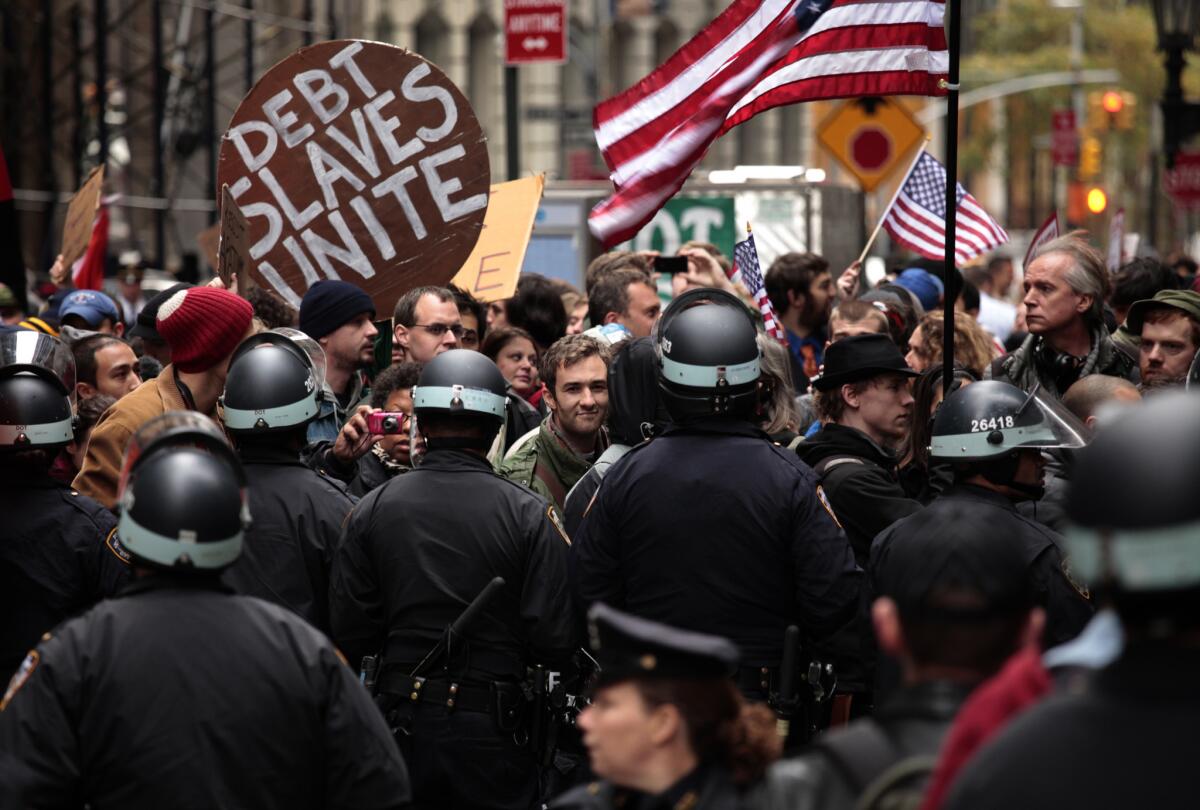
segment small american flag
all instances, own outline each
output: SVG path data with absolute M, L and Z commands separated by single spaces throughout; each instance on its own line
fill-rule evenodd
M 884 226 L 894 240 L 928 259 L 941 260 L 945 255 L 945 237 L 946 215 L 945 197 L 947 177 L 945 167 L 928 153 L 922 153 L 903 184 L 884 220 Z M 960 265 L 1008 241 L 1008 234 L 961 185 L 957 184 L 957 201 L 955 247 L 956 264 Z
M 766 290 L 752 233 L 745 240 L 734 245 L 734 263 L 728 275 L 732 282 L 741 281 L 753 297 L 760 310 L 767 332 L 782 342 L 786 342 L 786 334 L 777 317 Z

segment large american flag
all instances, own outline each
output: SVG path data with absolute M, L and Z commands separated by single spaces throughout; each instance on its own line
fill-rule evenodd
M 595 207 L 588 218 L 591 231 L 607 246 L 629 239 L 676 193 L 716 138 L 762 111 L 785 104 L 822 99 L 896 94 L 940 95 L 946 92 L 937 85 L 949 69 L 943 24 L 944 4 L 941 0 L 734 0 L 723 13 L 635 86 L 595 107 L 593 119 L 596 139 L 616 190 L 613 195 Z
M 940 260 L 945 258 L 946 194 L 947 177 L 945 167 L 927 152 L 923 152 L 912 168 L 884 219 L 883 225 L 893 239 L 926 258 Z M 957 184 L 956 193 L 957 205 L 955 243 L 956 264 L 960 265 L 1008 241 L 1008 234 L 961 185 Z
M 765 288 L 765 284 L 752 234 L 744 241 L 734 245 L 734 262 L 727 275 L 734 282 L 740 281 L 752 295 L 761 313 L 766 331 L 781 342 L 786 342 L 786 334 L 782 325 L 779 321 Z

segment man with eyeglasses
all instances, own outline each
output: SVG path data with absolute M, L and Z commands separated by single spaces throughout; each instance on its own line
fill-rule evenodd
M 325 394 L 320 405 L 320 415 L 308 425 L 307 439 L 310 444 L 322 441 L 334 441 L 339 437 L 343 426 L 354 414 L 354 407 L 364 396 L 364 380 L 359 370 L 370 367 L 374 359 L 374 340 L 378 333 L 373 323 L 375 309 L 370 297 L 355 285 L 339 280 L 321 280 L 310 287 L 302 300 L 299 315 L 299 330 L 319 342 L 326 355 Z
M 436 356 L 448 350 L 459 348 L 464 331 L 455 297 L 452 291 L 444 287 L 422 286 L 408 292 L 400 298 L 395 307 L 393 316 L 394 332 L 394 346 L 400 350 L 400 360 L 425 364 Z

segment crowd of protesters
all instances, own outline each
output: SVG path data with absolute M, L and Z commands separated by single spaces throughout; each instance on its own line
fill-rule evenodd
M 227 437 L 243 477 L 247 520 L 242 555 L 216 572 L 222 587 L 278 605 L 345 651 L 354 675 L 377 641 L 408 665 L 439 638 L 421 622 L 448 625 L 468 601 L 454 581 L 456 568 L 523 582 L 477 631 L 469 656 L 492 684 L 401 677 L 397 693 L 437 692 L 439 715 L 379 703 L 403 754 L 383 734 L 374 767 L 400 773 L 376 782 L 347 766 L 327 779 L 361 779 L 372 806 L 535 807 L 588 775 L 608 781 L 604 790 L 567 793 L 559 807 L 618 806 L 624 790 L 650 806 L 851 808 L 872 791 L 937 808 L 1035 805 L 1024 777 L 1051 793 L 1033 751 L 1116 763 L 1103 744 L 1132 734 L 1119 712 L 1161 680 L 1185 706 L 1195 706 L 1195 613 L 1198 581 L 1178 579 L 1179 602 L 1139 598 L 1138 586 L 1104 588 L 1096 559 L 1077 566 L 1064 535 L 1080 529 L 1080 503 L 1097 504 L 1097 463 L 1078 460 L 1095 436 L 1100 452 L 1138 454 L 1122 437 L 1138 414 L 1166 413 L 1200 357 L 1200 294 L 1193 264 L 1138 258 L 1114 272 L 1079 232 L 1042 244 L 1021 272 L 1003 255 L 949 274 L 937 261 L 898 261 L 873 285 L 857 263 L 841 271 L 817 254 L 779 255 L 763 278 L 786 340 L 771 338 L 748 291 L 730 279 L 728 259 L 712 244 L 685 244 L 686 268 L 660 287 L 652 254 L 612 250 L 589 263 L 582 288 L 526 271 L 511 298 L 483 303 L 457 287 L 418 286 L 382 313 L 363 289 L 340 279 L 313 283 L 296 311 L 268 291 L 180 284 L 147 296 L 140 273 L 123 272 L 115 299 L 100 290 L 56 290 L 37 312 L 20 312 L 11 291 L 0 287 L 3 341 L 28 332 L 61 344 L 73 362 L 71 436 L 43 451 L 6 447 L 6 601 L 14 610 L 0 636 L 0 667 L 16 674 L 0 708 L 0 797 L 40 807 L 57 779 L 75 799 L 116 798 L 83 757 L 49 756 L 27 691 L 55 628 L 145 575 L 145 551 L 123 548 L 113 514 L 131 511 L 129 456 L 144 428 L 175 412 L 199 413 Z M 612 633 L 613 670 L 587 686 L 595 702 L 579 716 L 575 756 L 536 753 L 517 710 L 526 669 L 576 667 L 588 610 L 597 602 L 631 615 L 592 612 L 592 645 Z M 764 727 L 745 701 L 790 713 L 780 691 L 784 628 L 800 625 L 806 660 L 830 665 L 829 693 L 812 698 L 789 737 L 739 748 L 728 740 Z M 247 404 L 272 373 L 268 349 L 293 352 L 308 347 L 312 413 L 271 431 L 251 417 L 276 405 Z M 488 419 L 458 422 L 420 391 L 462 390 L 451 374 L 481 381 Z M 1200 559 L 1199 518 L 1180 507 L 1178 564 L 1191 571 Z M 1162 806 L 1181 804 L 1158 777 L 1174 760 L 1138 758 Z M 704 803 L 718 766 L 741 804 Z M 947 385 L 943 360 L 947 299 L 953 302 L 953 376 Z M 1069 704 L 1057 683 L 1093 684 L 1091 703 Z M 689 694 L 691 674 L 711 690 L 731 666 L 735 690 Z M 50 740 L 83 711 L 75 704 L 43 730 Z M 1123 480 L 1155 462 L 1117 455 Z M 910 780 L 880 781 L 898 763 L 912 766 Z M 650 652 L 662 657 L 664 681 L 647 676 Z M 123 806 L 148 806 L 134 789 Z

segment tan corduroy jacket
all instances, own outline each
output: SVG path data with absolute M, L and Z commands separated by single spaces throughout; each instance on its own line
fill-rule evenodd
M 173 365 L 166 365 L 155 379 L 146 381 L 131 393 L 121 398 L 103 414 L 90 435 L 83 466 L 73 481 L 73 488 L 112 509 L 116 502 L 119 477 L 124 454 L 132 435 L 148 421 L 168 411 L 188 410 L 174 377 Z

